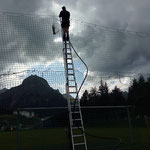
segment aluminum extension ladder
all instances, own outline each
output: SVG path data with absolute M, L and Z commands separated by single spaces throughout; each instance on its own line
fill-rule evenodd
M 77 82 L 76 82 L 74 66 L 73 62 L 71 45 L 70 42 L 65 40 L 64 42 L 63 40 L 63 54 L 65 70 L 66 80 L 66 94 L 67 98 L 69 115 L 70 131 L 72 150 L 87 150 L 87 146 L 84 127 L 83 122 L 81 110 L 80 104 L 78 96 Z

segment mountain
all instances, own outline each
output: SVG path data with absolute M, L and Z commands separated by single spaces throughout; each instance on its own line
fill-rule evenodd
M 6 91 L 8 90 L 6 88 L 2 88 L 4 89 L 0 90 L 0 94 L 5 92 Z
M 46 80 L 42 78 L 35 75 L 31 75 L 23 81 L 21 85 L 17 86 L 5 91 L 0 94 L 0 104 L 1 108 L 12 109 L 30 107 L 62 107 L 67 106 L 67 102 L 65 98 L 63 96 L 58 90 L 54 90 L 54 89 L 50 87 Z

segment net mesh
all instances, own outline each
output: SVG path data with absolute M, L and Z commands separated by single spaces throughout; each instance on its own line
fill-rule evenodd
M 48 16 L 29 15 L 5 13 L 0 13 L 0 31 L 1 35 L 0 40 L 0 59 L 1 63 L 0 70 L 0 89 L 6 88 L 10 88 L 19 85 L 27 77 L 33 74 L 40 76 L 46 79 L 52 88 L 59 89 L 60 93 L 65 93 L 65 89 L 64 86 L 65 82 L 64 63 L 63 65 L 61 32 L 53 35 L 52 27 L 54 23 L 56 31 L 61 31 L 59 21 L 56 17 Z M 133 62 L 131 56 L 135 54 L 135 48 L 138 54 L 142 54 L 141 49 L 144 49 L 143 45 L 148 43 L 150 37 L 146 35 L 140 35 L 134 34 L 119 30 L 118 31 L 104 27 L 101 27 L 77 20 L 72 19 L 70 29 L 70 38 L 73 45 L 76 50 L 83 59 L 88 66 L 89 70 L 88 78 L 81 91 L 83 92 L 86 89 L 95 86 L 97 86 L 101 79 L 106 80 L 111 88 L 112 88 L 116 85 L 120 86 L 122 89 L 126 89 L 129 85 L 131 80 L 135 77 L 139 75 L 138 64 L 137 56 Z M 77 82 L 80 85 L 84 77 L 86 70 L 86 68 L 75 54 L 73 54 L 74 63 Z M 132 44 L 134 41 L 134 47 L 132 50 Z M 144 73 L 150 72 L 147 69 L 147 72 L 142 72 Z M 140 74 L 142 71 L 140 69 Z
M 60 107 L 62 108 L 48 108 L 20 109 L 18 113 L 18 124 L 19 128 L 18 135 L 18 148 L 22 150 L 31 149 L 35 150 L 36 149 L 45 149 L 43 150 L 52 149 L 64 149 L 69 150 L 68 121 L 68 115 L 67 108 Z M 108 137 L 112 138 L 115 137 L 119 137 L 123 139 L 123 144 L 121 144 L 121 148 L 128 148 L 131 142 L 131 138 L 133 133 L 130 133 L 129 121 L 129 117 L 127 111 L 127 107 L 82 107 L 83 120 L 84 124 L 87 133 L 86 135 L 88 147 L 88 150 L 96 149 L 100 149 L 104 150 L 109 149 L 113 149 L 118 142 L 118 140 L 102 138 L 103 137 Z M 132 125 L 134 125 L 133 120 L 133 108 L 130 108 L 129 113 L 130 111 L 130 118 L 132 121 Z M 79 130 L 74 134 L 81 134 L 83 133 Z M 86 149 L 81 147 L 80 147 L 81 150 Z M 96 139 L 96 136 L 101 137 Z M 43 139 L 40 139 L 42 135 Z M 90 136 L 87 134 L 94 135 Z
M 23 80 L 31 75 L 36 75 L 46 79 L 50 86 L 55 89 L 59 89 L 60 93 L 65 93 L 65 74 L 62 53 L 63 47 L 61 37 L 61 32 L 53 35 L 52 25 L 55 24 L 56 31 L 61 31 L 58 19 L 51 16 L 45 16 L 27 15 L 19 14 L 1 13 L 0 16 L 0 65 L 0 90 L 17 86 L 21 84 Z M 148 35 L 131 33 L 118 30 L 118 31 L 104 27 L 93 25 L 80 21 L 71 19 L 70 34 L 71 43 L 88 66 L 89 70 L 88 77 L 81 91 L 82 92 L 86 89 L 98 85 L 101 79 L 106 80 L 111 88 L 112 88 L 116 85 L 121 87 L 123 89 L 127 89 L 132 79 L 139 76 L 139 73 L 145 73 L 146 76 L 149 71 L 149 62 L 143 67 L 144 61 L 143 57 L 143 53 L 150 55 L 144 48 L 145 43 L 149 46 L 150 35 Z M 8 132 L 8 137 L 4 138 L 2 131 L 1 134 L 1 140 L 5 147 L 13 146 L 13 150 L 18 146 L 23 146 L 22 149 L 49 149 L 49 145 L 53 146 L 52 149 L 61 149 L 67 149 L 68 143 L 68 137 L 64 138 L 66 134 L 63 127 L 67 126 L 65 121 L 60 119 L 58 116 L 51 116 L 51 118 L 47 118 L 49 123 L 53 123 L 53 119 L 56 124 L 51 124 L 52 127 L 62 127 L 55 129 L 51 130 L 43 128 L 42 120 L 32 120 L 23 118 L 19 118 L 20 126 L 24 126 L 20 132 L 18 137 L 16 137 L 16 132 Z M 118 117 L 118 111 L 114 110 L 115 111 L 109 110 L 101 111 L 101 114 L 97 115 L 100 110 L 96 109 L 92 109 L 93 114 L 92 116 L 91 109 L 87 109 L 83 114 L 83 118 L 85 122 L 85 125 L 91 133 L 101 134 L 104 127 L 117 123 L 120 128 L 118 132 L 114 128 L 109 132 L 106 127 L 102 135 L 115 135 L 120 136 L 122 129 L 126 126 L 128 132 L 129 128 L 127 126 L 128 121 L 127 119 L 127 115 L 125 111 L 119 111 L 120 114 L 124 114 L 123 119 Z M 79 87 L 83 80 L 86 72 L 86 69 L 77 56 L 73 52 L 75 71 L 78 87 Z M 3 119 L 7 126 L 6 120 L 13 119 L 16 124 L 17 117 L 6 115 L 0 117 Z M 91 141 L 91 150 L 95 144 L 99 146 L 99 142 L 89 138 L 88 141 Z M 13 144 L 8 144 L 5 142 L 11 134 L 12 140 L 10 140 Z M 124 134 L 126 132 L 128 143 L 130 138 L 125 128 Z M 19 139 L 18 145 L 14 144 L 17 138 Z M 41 141 L 42 135 L 46 140 Z M 113 121 L 109 124 L 107 122 L 108 120 Z M 137 54 L 137 57 L 130 57 Z M 54 134 L 56 135 L 54 141 L 53 138 Z M 49 141 L 49 136 L 51 136 L 51 141 Z M 94 129 L 90 129 L 92 125 Z M 35 145 L 40 141 L 39 145 Z M 59 140 L 61 144 L 57 144 Z M 91 123 L 86 121 L 91 120 Z M 100 129 L 99 133 L 96 132 Z M 9 131 L 10 131 L 10 124 L 9 126 Z M 96 126 L 98 124 L 100 128 Z M 140 65 L 140 70 L 138 69 Z M 31 124 L 36 126 L 31 126 Z

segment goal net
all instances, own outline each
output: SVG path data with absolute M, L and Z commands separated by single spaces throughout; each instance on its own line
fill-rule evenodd
M 15 14 L 9 13 L 0 13 L 0 31 L 1 35 L 0 42 L 0 60 L 1 64 L 0 73 L 0 89 L 9 88 L 20 85 L 24 79 L 33 74 L 40 76 L 47 80 L 50 85 L 54 88 L 59 90 L 62 94 L 66 91 L 64 89 L 65 77 L 62 53 L 62 44 L 60 24 L 58 18 L 52 16 L 34 15 Z M 131 80 L 135 77 L 139 75 L 136 71 L 136 67 L 131 65 L 129 68 L 123 67 L 120 65 L 128 64 L 129 60 L 128 57 L 130 53 L 135 53 L 131 46 L 129 51 L 124 50 L 118 51 L 123 48 L 114 46 L 116 42 L 125 43 L 130 46 L 130 41 L 134 41 L 135 43 L 144 44 L 144 41 L 149 41 L 149 37 L 144 35 L 140 36 L 134 33 L 130 33 L 111 29 L 100 26 L 93 25 L 88 23 L 73 19 L 71 19 L 70 34 L 70 39 L 74 47 L 84 61 L 87 65 L 89 69 L 88 78 L 81 91 L 81 92 L 94 86 L 98 86 L 101 79 L 107 80 L 108 83 L 111 89 L 117 86 L 124 90 L 129 86 Z M 73 56 L 77 81 L 78 84 L 80 85 L 85 75 L 86 69 L 82 63 L 73 52 Z
M 58 93 L 65 94 L 65 78 L 64 63 L 62 53 L 62 49 L 63 49 L 60 25 L 58 19 L 52 16 L 15 14 L 11 13 L 0 13 L 0 93 L 2 93 L 9 89 L 11 89 L 5 102 L 1 107 L 10 105 L 10 109 L 13 106 L 17 98 L 19 103 L 14 107 L 17 108 L 23 103 L 21 101 L 25 95 L 28 97 L 30 93 L 26 92 L 22 97 L 20 94 L 20 89 L 17 95 L 13 94 L 14 98 L 10 97 L 15 89 L 21 86 L 21 85 L 26 79 L 32 75 L 35 75 L 44 79 L 45 79 L 49 86 L 53 88 Z M 116 85 L 123 90 L 127 90 L 132 79 L 142 73 L 142 70 L 147 70 L 146 75 L 149 70 L 149 64 L 143 65 L 144 60 L 138 55 L 132 60 L 133 54 L 143 53 L 145 44 L 150 48 L 150 36 L 123 31 L 91 24 L 79 20 L 71 19 L 70 34 L 70 39 L 72 44 L 87 65 L 89 70 L 88 77 L 79 95 L 81 97 L 85 89 L 91 89 L 91 87 L 98 87 L 101 79 L 106 80 L 111 91 Z M 63 140 L 65 136 L 64 131 L 64 127 L 67 126 L 64 117 L 66 112 L 56 111 L 49 111 L 39 115 L 35 110 L 31 111 L 25 111 L 21 112 L 19 120 L 19 127 L 21 130 L 21 137 L 17 144 L 21 143 L 22 149 L 42 149 L 43 142 L 46 150 L 51 139 L 52 149 L 64 148 L 66 150 L 67 137 Z M 131 123 L 125 107 L 121 108 L 105 108 L 83 108 L 83 118 L 87 131 L 101 136 L 105 135 L 108 136 L 122 137 L 128 141 L 128 144 L 132 139 Z M 16 129 L 16 114 L 9 114 L 11 112 L 7 112 L 8 114 L 0 116 L 0 126 L 3 131 L 9 131 L 13 128 Z M 86 69 L 74 52 L 73 56 L 75 72 L 78 88 L 81 84 L 86 74 Z M 38 89 L 40 94 L 33 95 L 38 99 L 30 97 L 34 103 L 39 107 L 38 98 L 39 98 L 42 90 L 34 87 L 33 90 Z M 89 137 L 89 143 L 92 143 L 91 147 L 95 145 L 99 147 L 99 140 L 91 139 Z M 100 147 L 107 144 L 107 141 L 103 140 L 100 143 Z M 4 149 L 10 149 L 6 143 L 1 140 L 1 143 L 4 143 Z M 56 126 L 57 130 L 45 130 L 45 125 L 48 129 Z M 139 72 L 139 67 L 141 64 L 141 72 Z M 2 104 L 1 97 L 0 95 L 0 104 Z M 40 144 L 36 146 L 37 140 Z M 48 101 L 45 97 L 45 103 Z M 58 25 L 58 29 L 54 27 Z M 63 118 L 59 116 L 63 114 Z M 43 140 L 39 139 L 43 136 Z M 28 90 L 28 85 L 25 89 Z M 58 141 L 61 144 L 58 146 Z M 29 143 L 32 141 L 36 143 Z
M 31 149 L 49 148 L 58 149 L 68 149 L 69 142 L 69 138 L 68 136 L 69 132 L 68 115 L 68 111 L 67 107 L 53 107 L 49 108 L 25 108 L 19 109 L 18 114 L 18 128 L 17 132 L 18 136 L 18 143 L 19 149 L 24 149 L 22 148 Z M 100 149 L 104 150 L 113 148 L 119 143 L 119 139 L 121 139 L 123 143 L 119 146 L 124 148 L 129 146 L 133 141 L 133 118 L 134 110 L 132 107 L 122 106 L 113 107 L 113 106 L 92 106 L 88 107 L 81 107 L 87 140 L 88 150 L 96 149 Z M 45 140 L 41 140 L 37 143 L 35 140 L 39 140 L 40 136 L 43 136 Z M 26 141 L 26 145 L 22 144 Z M 81 130 L 77 132 L 82 132 Z

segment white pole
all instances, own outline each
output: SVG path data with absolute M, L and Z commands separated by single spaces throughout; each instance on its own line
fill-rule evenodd
M 130 141 L 132 145 L 134 141 L 133 140 L 133 132 L 131 119 L 130 115 L 129 106 L 125 107 L 127 108 L 127 112 L 129 125 L 130 131 Z

